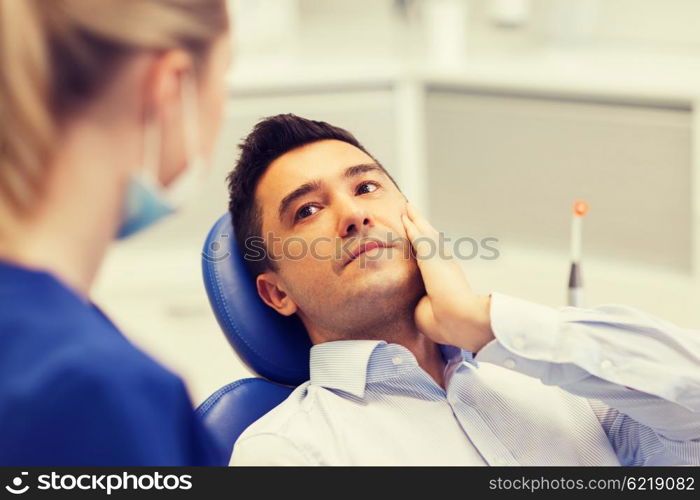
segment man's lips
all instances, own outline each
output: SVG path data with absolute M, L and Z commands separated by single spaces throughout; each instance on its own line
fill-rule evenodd
M 357 258 L 361 254 L 376 248 L 387 248 L 387 244 L 381 241 L 377 240 L 369 240 L 359 243 L 350 253 L 350 257 L 345 261 L 344 266 L 348 265 L 351 262 Z

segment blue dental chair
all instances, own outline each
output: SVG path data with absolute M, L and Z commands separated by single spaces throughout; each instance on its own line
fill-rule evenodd
M 255 282 L 248 271 L 235 239 L 230 214 L 225 214 L 214 225 L 207 236 L 202 255 L 202 264 L 204 283 L 212 309 L 223 332 L 240 358 L 259 378 L 249 378 L 236 381 L 221 388 L 199 406 L 197 414 L 217 440 L 220 447 L 231 452 L 235 441 L 249 425 L 279 404 L 299 385 L 309 379 L 309 352 L 311 344 L 303 324 L 296 316 L 286 317 L 279 314 L 262 302 L 257 293 Z

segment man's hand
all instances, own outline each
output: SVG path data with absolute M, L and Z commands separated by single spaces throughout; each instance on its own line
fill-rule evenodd
M 407 215 L 402 215 L 402 220 L 408 237 L 411 242 L 425 286 L 426 294 L 419 302 L 415 311 L 415 319 L 417 327 L 436 343 L 454 345 L 475 353 L 494 338 L 490 323 L 490 296 L 478 296 L 472 291 L 460 265 L 452 256 L 449 248 L 439 249 L 439 234 L 426 219 L 407 203 Z

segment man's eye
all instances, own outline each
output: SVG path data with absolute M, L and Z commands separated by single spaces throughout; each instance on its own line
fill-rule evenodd
M 360 184 L 357 189 L 357 194 L 363 194 L 370 193 L 375 191 L 379 188 L 379 184 L 375 182 L 371 181 L 367 181 Z
M 300 220 L 304 218 L 306 218 L 316 213 L 314 210 L 319 208 L 314 205 L 305 205 L 298 210 L 295 215 L 295 221 Z

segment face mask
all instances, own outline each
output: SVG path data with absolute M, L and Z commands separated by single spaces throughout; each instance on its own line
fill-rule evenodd
M 123 217 L 116 238 L 124 239 L 148 227 L 179 210 L 187 199 L 196 193 L 204 180 L 207 167 L 202 157 L 199 142 L 198 112 L 196 90 L 192 76 L 188 74 L 182 77 L 182 111 L 184 127 L 187 167 L 169 186 L 163 188 L 158 179 L 158 172 L 160 164 L 159 154 L 161 145 L 159 126 L 151 120 L 145 125 L 143 158 L 144 166 L 140 172 L 131 176 L 125 196 Z

